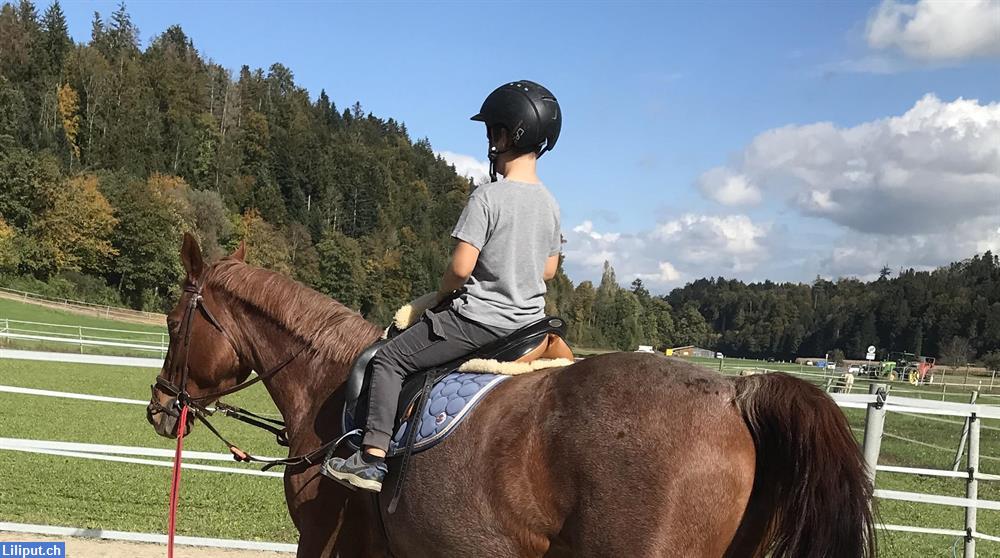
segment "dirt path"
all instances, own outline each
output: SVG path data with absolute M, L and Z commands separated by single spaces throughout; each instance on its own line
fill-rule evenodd
M 146 543 L 136 543 L 84 538 L 58 537 L 0 532 L 0 541 L 35 542 L 47 542 L 62 541 L 66 542 L 66 557 L 71 558 L 163 558 L 166 554 L 166 545 Z M 175 558 L 202 558 L 206 557 L 219 558 L 291 558 L 293 554 L 245 550 L 228 550 L 216 548 L 181 546 L 175 546 Z

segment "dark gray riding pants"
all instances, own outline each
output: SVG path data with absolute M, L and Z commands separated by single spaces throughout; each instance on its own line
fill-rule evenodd
M 412 373 L 441 365 L 467 355 L 497 339 L 510 334 L 510 330 L 483 325 L 461 316 L 450 308 L 435 312 L 428 312 L 417 322 L 379 350 L 372 360 L 372 373 L 369 392 L 368 413 L 363 445 L 387 450 L 391 439 L 400 392 L 404 379 Z

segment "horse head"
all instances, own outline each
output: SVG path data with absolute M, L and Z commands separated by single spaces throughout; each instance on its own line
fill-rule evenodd
M 178 429 L 180 402 L 185 402 L 192 406 L 194 412 L 189 414 L 185 431 L 190 432 L 196 413 L 201 412 L 205 406 L 214 402 L 212 395 L 242 382 L 249 376 L 251 368 L 240 355 L 231 332 L 235 332 L 234 318 L 228 305 L 222 303 L 220 294 L 213 290 L 211 282 L 213 266 L 206 266 L 197 242 L 192 235 L 185 233 L 180 255 L 186 274 L 182 282 L 182 293 L 176 305 L 167 316 L 169 343 L 163 366 L 156 379 L 147 411 L 147 419 L 158 435 L 175 439 Z M 242 243 L 229 258 L 243 262 L 245 249 Z

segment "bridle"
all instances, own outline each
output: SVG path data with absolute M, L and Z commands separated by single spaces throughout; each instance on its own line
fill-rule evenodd
M 167 378 L 157 376 L 155 382 L 151 387 L 154 395 L 157 390 L 169 395 L 174 403 L 167 406 L 159 405 L 157 398 L 153 397 L 153 411 L 165 412 L 174 417 L 180 406 L 187 405 L 195 410 L 197 414 L 213 414 L 205 405 L 206 401 L 217 400 L 223 396 L 235 393 L 273 376 L 282 370 L 296 358 L 306 347 L 305 342 L 297 350 L 275 366 L 253 378 L 228 388 L 193 398 L 188 392 L 186 387 L 190 371 L 189 360 L 193 317 L 199 312 L 212 326 L 226 337 L 234 352 L 239 355 L 235 341 L 205 304 L 201 285 L 191 285 L 184 288 L 189 297 L 182 320 L 180 333 L 183 338 L 181 349 L 183 356 L 180 368 L 176 366 L 172 359 L 164 364 L 168 374 Z M 169 380 L 179 375 L 181 381 L 176 385 Z
M 203 402 L 209 400 L 243 388 L 243 384 L 237 385 L 235 390 L 230 391 L 226 390 L 196 398 L 191 396 L 186 389 L 189 373 L 189 359 L 193 317 L 200 311 L 207 321 L 225 336 L 236 352 L 236 346 L 232 338 L 205 304 L 201 285 L 192 285 L 184 287 L 184 292 L 189 296 L 182 319 L 182 324 L 179 332 L 182 336 L 182 343 L 180 347 L 183 356 L 179 367 L 175 361 L 173 351 L 164 366 L 168 377 L 158 375 L 151 386 L 153 413 L 163 412 L 171 416 L 177 417 L 181 407 L 187 405 L 194 409 L 196 413 L 211 414 Z M 160 404 L 156 394 L 157 390 L 170 396 L 172 401 L 166 406 Z M 170 381 L 179 376 L 179 383 L 175 384 Z
M 202 285 L 194 284 L 183 287 L 188 298 L 179 332 L 182 338 L 180 349 L 182 356 L 179 367 L 174 359 L 175 353 L 171 351 L 164 365 L 167 376 L 158 375 L 151 389 L 150 414 L 164 413 L 175 418 L 180 418 L 182 408 L 186 406 L 193 411 L 194 417 L 201 422 L 228 447 L 236 460 L 247 462 L 253 461 L 266 464 L 265 469 L 279 465 L 312 464 L 315 457 L 323 453 L 332 445 L 336 447 L 343 438 L 304 455 L 285 459 L 271 460 L 256 458 L 236 446 L 223 437 L 207 418 L 217 412 L 271 432 L 276 435 L 279 444 L 288 446 L 284 422 L 254 414 L 240 408 L 216 401 L 214 409 L 207 406 L 207 402 L 241 391 L 259 382 L 269 379 L 283 370 L 305 350 L 307 343 L 303 343 L 299 348 L 273 367 L 255 377 L 228 388 L 195 397 L 188 393 L 187 386 L 190 370 L 189 362 L 193 319 L 199 312 L 212 326 L 226 337 L 234 352 L 239 356 L 236 342 L 206 305 L 202 293 Z M 159 402 L 157 390 L 171 397 L 170 401 L 165 405 Z M 178 385 L 171 381 L 179 377 Z

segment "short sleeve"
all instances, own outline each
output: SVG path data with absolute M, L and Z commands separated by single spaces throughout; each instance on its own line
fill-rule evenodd
M 469 200 L 452 232 L 453 238 L 466 242 L 479 250 L 482 250 L 488 238 L 490 221 L 488 208 L 481 196 L 473 195 Z
M 554 217 L 553 230 L 550 245 L 549 257 L 557 255 L 561 252 L 562 237 L 561 236 L 561 229 L 559 212 L 556 210 Z

